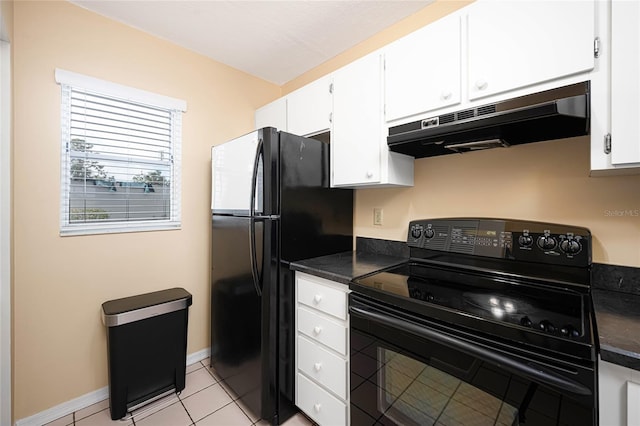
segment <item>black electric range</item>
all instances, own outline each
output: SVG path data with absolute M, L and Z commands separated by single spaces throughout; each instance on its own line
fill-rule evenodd
M 590 290 L 591 241 L 590 231 L 584 228 L 544 223 L 491 219 L 435 219 L 414 221 L 410 223 L 407 243 L 410 247 L 411 259 L 405 264 L 355 280 L 351 284 L 352 290 L 430 318 L 522 344 L 587 359 L 595 359 L 594 336 Z
M 410 223 L 407 237 L 411 258 L 404 264 L 353 280 L 349 287 L 351 407 L 351 425 L 404 425 L 497 424 L 528 426 L 558 425 L 581 426 L 598 424 L 597 366 L 594 322 L 590 291 L 591 255 L 591 235 L 588 229 L 573 226 L 500 219 L 456 219 L 417 220 Z

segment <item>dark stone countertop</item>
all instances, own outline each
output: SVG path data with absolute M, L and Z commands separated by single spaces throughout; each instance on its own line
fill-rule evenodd
M 293 262 L 290 265 L 290 269 L 321 277 L 347 285 L 354 278 L 369 274 L 384 269 L 406 262 L 407 258 L 376 253 L 355 251 L 353 252 L 346 252 Z
M 640 371 L 640 295 L 612 291 L 600 289 L 593 289 L 592 294 L 596 319 L 596 325 L 599 337 L 601 359 L 616 364 Z
M 594 264 L 592 268 L 592 296 L 595 313 L 596 325 L 600 347 L 600 359 L 631 369 L 640 370 L 640 268 L 627 267 L 601 264 Z
M 640 268 L 628 267 L 594 263 L 592 269 L 592 296 L 601 357 L 605 361 L 640 371 Z M 356 251 L 342 253 L 309 259 L 291 263 L 289 267 L 293 270 L 307 273 L 347 285 L 354 278 L 365 275 L 403 263 L 408 257 L 407 246 L 397 242 L 357 237 Z

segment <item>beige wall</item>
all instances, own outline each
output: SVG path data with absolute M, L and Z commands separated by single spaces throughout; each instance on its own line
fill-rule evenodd
M 420 159 L 415 161 L 415 184 L 413 188 L 397 189 L 365 189 L 356 191 L 355 235 L 395 240 L 406 240 L 408 220 L 424 218 L 469 216 L 525 219 L 583 226 L 589 228 L 593 235 L 594 249 L 593 260 L 597 262 L 640 267 L 640 176 L 589 177 L 589 138 L 583 137 L 464 154 Z M 383 207 L 384 226 L 373 226 L 373 207 Z
M 105 330 L 100 319 L 101 303 L 116 298 L 177 286 L 183 287 L 193 294 L 193 305 L 190 310 L 188 354 L 205 348 L 209 345 L 210 185 L 210 147 L 253 129 L 254 109 L 280 96 L 280 88 L 133 29 L 84 10 L 67 2 L 53 1 L 17 1 L 14 6 L 15 163 L 14 172 L 15 197 L 14 362 L 14 419 L 24 418 L 107 385 Z M 54 71 L 57 67 L 185 100 L 189 107 L 183 118 L 182 230 L 174 231 L 71 237 L 59 237 L 60 153 L 60 87 L 54 82 Z
M 11 47 L 10 43 L 13 39 L 13 1 L 0 1 L 0 424 L 11 424 L 12 417 L 12 366 L 11 362 L 12 348 L 11 288 L 12 284 L 11 275 L 11 243 L 12 239 L 11 222 L 11 155 L 12 113 L 11 109 L 12 99 L 11 68 Z

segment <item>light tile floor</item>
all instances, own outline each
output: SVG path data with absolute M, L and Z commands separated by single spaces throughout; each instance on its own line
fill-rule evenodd
M 109 412 L 109 399 L 105 400 L 56 420 L 46 426 L 115 426 L 188 426 L 192 425 L 201 426 L 268 426 L 266 421 L 258 419 L 244 407 L 238 398 L 222 379 L 217 376 L 214 370 L 209 367 L 209 358 L 187 367 L 186 384 L 185 388 L 180 395 L 174 395 L 167 397 L 134 411 L 131 416 L 123 420 L 112 421 Z M 315 424 L 303 415 L 299 413 L 284 423 L 285 426 L 311 426 Z

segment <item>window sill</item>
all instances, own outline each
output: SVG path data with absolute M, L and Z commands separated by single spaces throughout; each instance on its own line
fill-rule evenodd
M 72 225 L 66 226 L 60 229 L 60 236 L 64 237 L 69 236 L 94 235 L 124 233 L 139 232 L 160 231 L 181 230 L 181 222 L 166 222 L 156 223 L 140 222 L 138 223 L 133 223 L 111 224 L 103 225 L 99 224 L 85 225 Z

